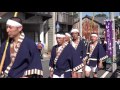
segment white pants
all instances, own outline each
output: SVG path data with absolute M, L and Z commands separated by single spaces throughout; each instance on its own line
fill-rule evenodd
M 64 78 L 64 74 L 63 74 L 60 76 L 53 74 L 53 78 Z
M 92 69 L 92 72 L 96 72 L 97 68 L 97 65 L 94 67 L 86 65 L 85 67 L 85 71 L 90 72 Z

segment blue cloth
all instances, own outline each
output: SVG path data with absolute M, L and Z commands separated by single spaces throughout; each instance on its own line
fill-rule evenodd
M 35 43 L 33 43 L 35 42 L 29 39 L 30 38 L 25 37 L 22 43 L 21 44 L 21 45 L 18 52 L 14 63 L 11 69 L 8 74 L 9 76 L 13 78 L 17 78 L 22 77 L 24 73 L 26 70 L 37 69 L 42 70 L 42 66 L 40 57 L 39 52 L 37 48 Z M 7 50 L 5 61 L 4 63 L 3 70 L 3 72 L 10 63 L 10 45 L 9 43 Z M 3 53 L 5 45 L 5 42 L 4 42 L 1 47 L 0 50 L 0 60 L 1 60 Z
M 81 60 L 86 57 L 86 48 L 85 43 L 83 39 L 81 39 L 76 49 L 76 51 L 78 55 Z
M 94 61 L 90 60 L 89 65 L 95 67 L 101 58 L 105 57 L 106 55 L 106 53 L 102 45 L 103 44 L 101 44 L 98 42 L 93 52 L 92 51 L 92 55 L 88 58 L 93 58 L 98 60 L 96 61 Z M 90 44 L 89 47 L 88 51 L 90 52 Z
M 51 56 L 49 64 L 50 67 L 54 68 L 54 74 L 58 75 L 59 76 L 64 73 L 65 74 L 65 78 L 68 78 L 72 76 L 71 73 L 72 72 L 69 72 L 65 73 L 66 70 L 75 68 L 75 67 L 79 66 L 82 62 L 81 63 L 82 59 L 81 61 L 79 57 L 76 53 L 75 50 L 72 46 L 71 44 L 68 44 L 64 49 L 59 57 L 57 62 L 55 66 L 54 61 L 54 60 L 56 56 L 56 50 L 58 46 L 57 45 L 53 46 L 51 54 Z

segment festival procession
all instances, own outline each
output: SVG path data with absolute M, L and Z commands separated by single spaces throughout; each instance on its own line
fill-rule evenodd
M 120 78 L 120 12 L 0 12 L 0 78 Z

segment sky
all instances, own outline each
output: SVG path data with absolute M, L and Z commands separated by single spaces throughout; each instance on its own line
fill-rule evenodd
M 85 15 L 93 16 L 93 12 L 82 12 L 82 17 L 87 16 Z M 102 14 L 103 13 L 107 15 L 108 16 L 109 16 L 109 12 L 94 12 L 95 16 L 97 14 Z M 120 12 L 114 12 L 115 17 L 116 16 L 119 16 L 120 14 Z

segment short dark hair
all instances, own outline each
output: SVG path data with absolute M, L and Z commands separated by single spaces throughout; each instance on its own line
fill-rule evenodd
M 22 19 L 18 17 L 11 17 L 10 19 L 15 21 L 18 22 L 23 25 Z

